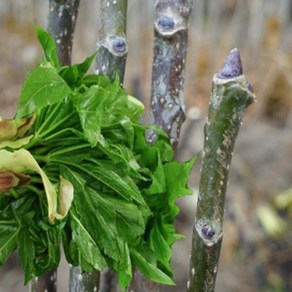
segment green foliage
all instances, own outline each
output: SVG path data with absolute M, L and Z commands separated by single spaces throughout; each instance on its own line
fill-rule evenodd
M 17 250 L 24 270 L 26 283 L 33 277 L 58 267 L 60 259 L 60 248 L 63 244 L 67 260 L 71 265 L 79 266 L 85 273 L 110 267 L 116 271 L 121 289 L 125 290 L 132 278 L 132 266 L 136 266 L 147 278 L 160 283 L 172 285 L 171 248 L 176 239 L 181 238 L 175 231 L 174 220 L 179 211 L 175 203 L 176 199 L 183 195 L 192 194 L 186 185 L 194 160 L 185 163 L 173 162 L 173 152 L 167 136 L 159 127 L 138 125 L 144 107 L 140 102 L 128 95 L 116 79 L 112 83 L 107 76 L 85 75 L 95 55 L 87 58 L 83 63 L 71 66 L 60 67 L 54 43 L 48 33 L 38 28 L 37 33 L 45 53 L 42 63 L 30 73 L 22 89 L 15 121 L 8 123 L 14 130 L 13 135 L 7 135 L 6 121 L 0 120 L 0 136 L 4 137 L 0 144 L 0 265 L 4 264 L 12 251 Z M 152 145 L 146 142 L 145 133 L 149 128 L 157 132 L 158 140 Z M 27 125 L 20 131 L 19 125 Z

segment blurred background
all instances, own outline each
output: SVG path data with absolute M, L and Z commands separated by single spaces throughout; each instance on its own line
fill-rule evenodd
M 215 72 L 219 70 L 230 50 L 235 47 L 240 49 L 244 72 L 253 86 L 258 101 L 248 109 L 235 147 L 226 202 L 223 244 L 217 280 L 216 291 L 292 291 L 292 76 L 292 0 L 195 0 L 189 31 L 189 43 L 185 82 L 185 99 L 187 118 L 182 130 L 181 141 L 177 156 L 181 160 L 186 160 L 201 150 L 203 145 L 203 127 L 207 112 L 212 78 Z M 45 0 L 8 0 L 0 2 L 0 116 L 11 119 L 14 115 L 21 86 L 27 74 L 40 60 L 42 52 L 37 42 L 34 30 L 35 25 L 46 26 L 46 16 L 49 2 Z M 125 79 L 125 87 L 129 92 L 143 100 L 148 109 L 151 84 L 151 72 L 153 37 L 154 0 L 129 0 L 128 9 L 128 40 L 129 48 Z M 162 291 L 185 291 L 187 283 L 192 227 L 195 216 L 195 205 L 199 175 L 200 160 L 192 173 L 190 184 L 194 191 L 194 195 L 179 200 L 182 210 L 177 221 L 177 229 L 187 237 L 174 246 L 173 264 L 177 286 L 172 288 L 168 287 Z M 99 19 L 99 1 L 83 0 L 80 5 L 73 50 L 73 63 L 82 61 L 95 50 L 98 39 Z M 0 271 L 0 292 L 18 292 L 28 290 L 23 285 L 23 275 L 15 253 Z M 68 267 L 63 259 L 59 274 L 60 291 L 68 291 Z

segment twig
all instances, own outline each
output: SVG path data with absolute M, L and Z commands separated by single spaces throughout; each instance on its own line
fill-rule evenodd
M 101 26 L 99 34 L 100 39 L 97 45 L 98 47 L 98 53 L 95 62 L 95 70 L 96 74 L 108 75 L 110 78 L 114 78 L 117 73 L 122 83 L 125 70 L 125 66 L 128 48 L 127 44 L 126 35 L 127 0 L 101 0 Z
M 185 119 L 183 96 L 184 76 L 187 46 L 188 26 L 188 21 L 192 7 L 192 0 L 157 0 L 155 8 L 155 19 L 154 23 L 155 31 L 154 53 L 152 77 L 151 107 L 154 118 L 154 123 L 161 126 L 168 134 L 170 138 L 171 143 L 175 148 L 177 145 L 181 126 Z
M 188 283 L 188 292 L 201 291 L 214 291 L 223 234 L 222 230 L 225 196 L 232 154 L 236 138 L 242 121 L 243 115 L 247 107 L 254 101 L 255 97 L 251 86 L 242 73 L 242 69 L 240 57 L 238 49 L 232 50 L 227 58 L 223 67 L 213 78 L 213 86 L 208 116 L 205 126 L 205 136 L 203 156 L 196 218 L 193 231 L 193 241 L 190 268 L 190 280 Z
M 61 65 L 68 65 L 71 63 L 71 59 L 72 47 L 75 25 L 77 17 L 79 5 L 79 0 L 49 0 L 49 8 L 47 28 L 54 38 L 56 42 L 58 49 L 58 54 Z

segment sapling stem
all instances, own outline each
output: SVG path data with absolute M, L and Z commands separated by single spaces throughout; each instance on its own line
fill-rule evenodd
M 79 4 L 79 0 L 49 0 L 49 7 L 47 28 L 54 38 L 56 42 L 58 50 L 58 55 L 61 65 L 67 65 L 71 64 L 71 59 L 72 47 L 76 21 L 78 13 Z
M 188 292 L 209 291 L 214 291 L 223 234 L 222 228 L 223 226 L 224 204 L 229 172 L 234 145 L 246 108 L 254 101 L 255 97 L 251 86 L 243 74 L 240 56 L 237 49 L 233 49 L 228 56 L 223 67 L 213 78 L 213 84 L 208 116 L 204 130 L 205 137 L 204 142 L 203 158 L 199 188 L 199 192 L 196 215 L 193 231 L 193 236 L 190 269 L 190 280 L 188 283 Z
M 108 76 L 113 79 L 117 73 L 122 84 L 125 70 L 125 66 L 128 48 L 127 44 L 126 35 L 127 0 L 101 0 L 101 27 L 99 32 L 98 51 L 95 62 L 95 70 L 96 74 L 108 75 Z
M 160 126 L 168 133 L 172 146 L 177 147 L 181 126 L 185 119 L 183 96 L 185 62 L 186 58 L 188 37 L 188 22 L 192 7 L 192 0 L 157 0 L 155 7 L 155 16 L 154 27 L 155 35 L 153 59 L 152 80 L 151 103 L 151 107 L 154 118 L 154 123 Z

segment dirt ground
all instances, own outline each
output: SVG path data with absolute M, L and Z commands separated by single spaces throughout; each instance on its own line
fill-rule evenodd
M 252 65 L 247 65 L 247 75 L 251 83 L 255 85 L 255 90 L 259 101 L 248 110 L 234 151 L 226 202 L 223 244 L 217 282 L 216 291 L 220 292 L 243 291 L 292 291 L 292 231 L 290 227 L 292 222 L 291 209 L 276 209 L 274 201 L 283 192 L 292 188 L 292 92 L 291 87 L 292 45 L 286 55 L 278 54 L 277 62 L 266 57 L 266 63 L 260 63 L 254 72 Z M 38 61 L 41 55 L 31 24 L 19 23 L 12 19 L 0 20 L 0 99 L 0 115 L 8 119 L 14 115 L 21 86 L 27 73 Z M 177 154 L 178 159 L 185 160 L 201 150 L 203 145 L 203 127 L 206 115 L 212 75 L 204 68 L 210 63 L 205 54 L 200 54 L 196 72 L 192 72 L 193 53 L 195 40 L 191 36 L 186 79 L 186 93 L 187 119 L 182 130 L 180 147 Z M 191 245 L 192 225 L 194 220 L 199 177 L 200 160 L 191 176 L 190 186 L 195 190 L 193 196 L 183 198 L 178 202 L 182 210 L 177 221 L 178 231 L 185 235 L 185 239 L 175 244 L 174 249 L 173 264 L 177 286 L 162 288 L 162 291 L 185 292 L 189 269 L 189 257 Z M 125 87 L 131 92 L 142 95 L 147 105 L 149 101 L 151 66 L 151 50 L 152 30 L 144 30 L 140 45 L 146 51 L 140 51 L 140 68 L 137 68 L 137 53 L 129 55 Z M 16 253 L 0 270 L 0 292 L 19 292 L 28 290 L 23 285 L 23 275 Z M 259 211 L 262 206 L 267 206 L 285 222 L 285 227 L 279 236 L 271 236 L 259 221 Z M 63 258 L 59 273 L 59 283 L 60 291 L 68 291 L 68 267 Z M 74 54 L 74 60 L 82 60 L 90 49 L 85 50 L 80 47 Z M 248 52 L 244 51 L 243 56 L 248 57 Z M 278 66 L 284 60 L 283 67 Z M 268 81 L 261 82 L 261 77 Z

